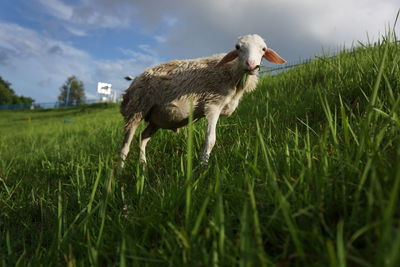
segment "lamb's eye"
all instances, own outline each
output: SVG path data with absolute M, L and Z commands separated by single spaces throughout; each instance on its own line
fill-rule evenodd
M 266 51 L 266 47 L 265 47 L 261 50 Z
M 240 49 L 240 45 L 238 44 L 235 46 L 238 51 Z

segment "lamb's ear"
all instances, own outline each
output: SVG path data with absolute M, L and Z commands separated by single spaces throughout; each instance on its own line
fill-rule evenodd
M 265 51 L 265 52 L 263 56 L 264 58 L 273 63 L 279 64 L 283 64 L 286 63 L 286 60 L 285 60 L 278 55 L 275 51 L 269 48 Z
M 231 61 L 235 59 L 236 57 L 237 59 L 238 54 L 237 50 L 234 50 L 230 52 L 224 56 L 221 60 L 216 66 L 217 67 L 219 67 L 226 63 Z

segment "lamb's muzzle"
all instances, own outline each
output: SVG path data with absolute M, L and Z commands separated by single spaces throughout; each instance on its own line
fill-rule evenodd
M 235 49 L 226 54 L 221 54 L 209 57 L 189 60 L 176 60 L 164 63 L 148 69 L 139 76 L 135 78 L 125 93 L 121 105 L 121 112 L 125 120 L 125 137 L 121 147 L 121 168 L 129 152 L 130 144 L 137 126 L 143 119 L 149 124 L 141 135 L 140 150 L 140 160 L 146 163 L 145 148 L 152 135 L 160 128 L 175 130 L 187 125 L 190 111 L 193 106 L 193 116 L 194 122 L 203 117 L 207 118 L 208 124 L 205 142 L 200 159 L 204 163 L 208 162 L 211 151 L 216 141 L 216 126 L 220 115 L 229 116 L 233 113 L 244 93 L 254 90 L 258 81 L 257 75 L 262 57 L 274 63 L 282 64 L 286 62 L 273 50 L 268 48 L 264 41 L 259 35 L 254 34 L 239 37 Z M 244 79 L 245 72 L 251 75 Z

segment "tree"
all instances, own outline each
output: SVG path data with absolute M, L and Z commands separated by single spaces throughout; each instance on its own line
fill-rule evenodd
M 21 96 L 17 96 L 12 88 L 10 83 L 6 81 L 0 76 L 0 104 L 29 104 L 35 101 L 32 98 L 28 97 Z
M 68 77 L 65 83 L 61 86 L 60 91 L 60 95 L 58 96 L 58 100 L 62 102 L 66 103 L 67 105 L 71 103 L 79 104 L 81 102 L 86 98 L 84 90 L 84 86 L 83 82 L 79 80 L 76 76 L 72 76 Z M 69 89 L 69 98 L 67 96 L 68 92 Z M 68 102 L 67 104 L 67 100 L 67 99 L 68 98 Z

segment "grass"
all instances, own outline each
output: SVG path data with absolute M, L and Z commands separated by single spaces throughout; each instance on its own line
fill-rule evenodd
M 138 162 L 137 144 L 129 157 L 126 168 L 120 176 L 116 175 L 115 157 L 122 138 L 123 123 L 117 106 L 101 107 L 87 107 L 45 111 L 0 111 L 0 261 L 3 266 L 55 265 L 82 266 L 92 265 L 205 266 L 255 266 L 399 266 L 400 236 L 400 122 L 399 115 L 400 93 L 400 44 L 391 40 L 345 51 L 334 57 L 322 57 L 277 75 L 264 77 L 255 92 L 245 97 L 231 118 L 221 118 L 217 130 L 217 142 L 207 168 L 200 166 L 198 157 L 204 137 L 205 122 L 196 123 L 177 134 L 167 131 L 159 131 L 148 144 L 148 169 L 143 169 Z

